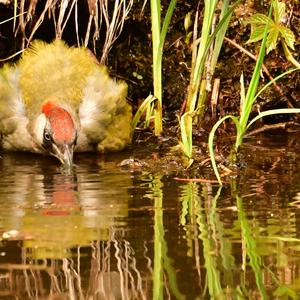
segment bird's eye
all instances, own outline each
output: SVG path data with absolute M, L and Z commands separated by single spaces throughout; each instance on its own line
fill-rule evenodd
M 51 139 L 51 138 L 50 134 L 46 131 L 44 133 L 44 139 L 48 141 L 52 140 Z
M 51 133 L 47 130 L 44 130 L 43 137 L 43 142 L 42 144 L 43 148 L 49 151 L 52 149 L 52 145 L 53 141 Z

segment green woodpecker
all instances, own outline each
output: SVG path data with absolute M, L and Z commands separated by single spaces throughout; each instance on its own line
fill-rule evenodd
M 20 61 L 14 66 L 5 65 L 0 72 L 0 141 L 4 150 L 27 151 L 38 153 L 45 153 L 55 156 L 65 165 L 71 166 L 73 161 L 73 152 L 98 151 L 102 153 L 108 151 L 118 151 L 125 147 L 131 141 L 131 107 L 126 103 L 127 85 L 122 82 L 117 82 L 109 77 L 106 67 L 99 65 L 89 51 L 84 48 L 71 48 L 67 46 L 59 39 L 50 44 L 39 41 L 33 42 L 30 49 L 26 50 Z

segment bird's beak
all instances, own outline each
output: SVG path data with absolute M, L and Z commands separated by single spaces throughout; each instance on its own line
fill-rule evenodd
M 56 144 L 53 148 L 54 152 L 53 155 L 59 159 L 63 165 L 67 167 L 68 168 L 72 166 L 73 162 L 73 145 L 63 144 L 65 145 L 63 145 L 59 147 Z

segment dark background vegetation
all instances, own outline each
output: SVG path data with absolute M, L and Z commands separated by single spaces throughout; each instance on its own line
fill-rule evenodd
M 114 44 L 109 54 L 107 61 L 111 74 L 124 80 L 128 83 L 129 89 L 128 97 L 135 108 L 152 90 L 152 59 L 150 2 L 138 1 L 136 0 L 125 23 L 123 32 Z M 187 1 L 179 0 L 176 7 L 165 42 L 163 61 L 163 100 L 165 113 L 179 111 L 186 97 L 189 80 L 191 57 L 190 43 L 186 43 L 186 33 L 184 27 L 184 18 L 188 12 L 192 12 L 192 19 L 198 6 L 202 12 L 203 1 Z M 239 105 L 240 76 L 243 71 L 246 81 L 246 87 L 256 62 L 224 40 L 215 76 L 221 78 L 218 113 L 222 115 L 226 113 L 237 114 Z M 237 7 L 233 16 L 226 36 L 253 53 L 257 53 L 260 43 L 245 45 L 250 36 L 250 26 L 245 25 L 245 19 L 256 12 L 267 13 L 270 1 L 254 0 L 245 0 Z M 286 107 L 288 101 L 295 107 L 300 107 L 300 79 L 299 72 L 295 72 L 278 82 L 284 96 L 272 88 L 259 99 L 256 108 L 262 110 L 273 108 Z M 8 57 L 20 49 L 23 35 L 20 30 L 13 31 L 13 21 L 0 25 L 0 58 Z M 299 62 L 300 59 L 300 41 L 299 37 L 300 27 L 300 5 L 299 1 L 286 0 L 288 16 L 288 26 L 294 33 L 296 37 L 294 56 Z M 284 54 L 279 43 L 277 49 L 268 54 L 265 60 L 265 64 L 273 78 L 291 67 Z M 46 18 L 33 37 L 49 42 L 55 38 L 55 30 L 52 19 Z M 79 35 L 84 38 L 89 15 L 88 2 L 79 0 L 79 17 L 78 21 Z M 62 37 L 69 45 L 76 45 L 75 18 L 71 17 Z M 45 1 L 38 1 L 36 11 L 26 28 L 25 35 L 28 35 L 45 5 Z M 9 4 L 0 4 L 0 22 L 13 16 L 13 3 Z M 96 45 L 96 57 L 100 56 L 99 49 L 102 49 L 104 26 Z M 162 1 L 162 18 L 164 15 L 169 1 Z M 274 116 L 269 122 L 278 122 L 278 115 L 274 121 Z M 207 111 L 207 118 L 210 118 L 209 105 Z M 93 49 L 92 42 L 88 45 Z M 284 115 L 284 120 L 290 116 Z

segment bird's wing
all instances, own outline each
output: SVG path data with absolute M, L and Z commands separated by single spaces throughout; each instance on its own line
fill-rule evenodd
M 91 144 L 96 146 L 99 152 L 113 151 L 117 151 L 125 147 L 131 141 L 131 106 L 126 102 L 127 86 L 124 82 L 117 82 L 109 77 L 106 68 L 100 66 L 97 70 L 87 78 L 87 84 L 83 91 L 83 98 L 79 108 L 79 115 L 81 126 L 80 133 L 78 137 L 78 149 L 84 149 L 85 144 Z
M 18 70 L 14 68 L 4 67 L 0 74 L 0 88 L 1 92 L 0 99 L 0 131 L 4 134 L 9 134 L 15 130 L 16 124 L 13 120 L 17 115 L 23 115 L 24 104 L 22 105 L 21 95 L 18 89 L 18 76 L 19 78 Z
M 4 149 L 9 150 L 21 150 L 34 151 L 35 147 L 32 138 L 27 129 L 28 120 L 20 88 L 19 87 L 19 82 L 20 72 L 18 68 L 7 66 L 5 66 L 0 72 L 0 92 L 1 90 L 0 99 L 0 128 L 1 144 Z

